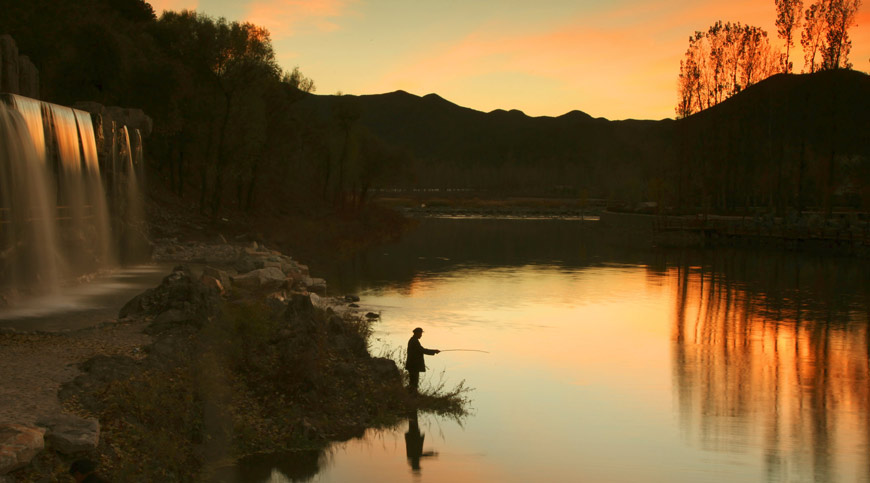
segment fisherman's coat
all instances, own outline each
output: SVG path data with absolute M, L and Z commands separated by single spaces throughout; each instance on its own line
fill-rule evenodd
M 424 359 L 424 355 L 435 355 L 437 351 L 430 349 L 423 348 L 417 337 L 411 337 L 408 343 L 407 356 L 405 366 L 406 370 L 413 372 L 425 372 L 426 370 Z

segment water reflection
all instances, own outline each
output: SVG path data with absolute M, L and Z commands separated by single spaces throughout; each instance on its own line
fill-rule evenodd
M 451 274 L 457 270 L 478 270 L 482 268 L 514 268 L 530 265 L 556 265 L 564 267 L 598 266 L 607 261 L 619 260 L 625 263 L 642 263 L 644 250 L 625 250 L 616 246 L 597 229 L 594 221 L 477 219 L 425 219 L 401 240 L 364 253 L 352 260 L 332 269 L 328 275 L 331 286 L 340 292 L 350 292 L 376 288 L 404 291 L 426 279 Z
M 426 458 L 435 457 L 439 454 L 433 450 L 423 451 L 425 434 L 421 433 L 419 426 L 418 416 L 418 412 L 415 411 L 409 415 L 408 424 L 408 429 L 405 435 L 406 456 L 413 473 L 416 474 L 421 474 L 421 459 Z
M 561 221 L 497 220 L 424 220 L 419 229 L 397 244 L 371 252 L 327 277 L 336 291 L 361 294 L 364 304 L 383 313 L 375 328 L 375 339 L 389 348 L 404 346 L 410 328 L 426 325 L 435 347 L 472 347 L 487 350 L 490 354 L 452 353 L 433 358 L 431 375 L 445 370 L 450 383 L 464 379 L 474 387 L 474 414 L 462 428 L 448 423 L 433 430 L 412 416 L 405 426 L 342 444 L 315 479 L 321 481 L 482 481 L 870 481 L 868 401 L 870 271 L 865 261 L 775 252 L 727 250 L 669 251 L 639 250 L 616 243 L 586 224 Z
M 769 482 L 811 478 L 816 481 L 857 481 L 870 479 L 870 460 L 867 449 L 870 444 L 870 335 L 866 300 L 867 272 L 849 261 L 797 257 L 786 254 L 760 256 L 744 253 L 718 254 L 700 263 L 684 259 L 666 269 L 666 277 L 675 284 L 675 315 L 673 332 L 674 386 L 679 409 L 680 425 L 686 436 L 708 450 L 741 454 L 759 446 L 763 457 L 763 471 Z
M 241 459 L 233 469 L 228 474 L 218 475 L 210 481 L 217 482 L 254 482 L 275 483 L 306 482 L 310 481 L 320 472 L 322 467 L 328 464 L 328 453 L 321 450 L 303 450 L 276 454 L 254 455 Z
M 116 318 L 119 310 L 127 301 L 144 290 L 158 285 L 160 281 L 170 270 L 171 266 L 164 264 L 155 264 L 126 267 L 114 270 L 101 272 L 90 278 L 65 286 L 60 293 L 19 299 L 13 306 L 6 307 L 0 306 L 0 328 L 9 328 L 28 331 L 44 331 L 75 330 L 95 325 Z

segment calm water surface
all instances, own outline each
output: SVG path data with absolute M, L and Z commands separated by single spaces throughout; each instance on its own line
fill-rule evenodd
M 0 328 L 10 328 L 23 331 L 63 331 L 80 329 L 115 320 L 121 307 L 132 298 L 145 290 L 159 285 L 161 281 L 171 270 L 172 266 L 168 264 L 148 264 L 150 265 L 128 266 L 96 274 L 86 281 L 78 282 L 69 282 L 54 293 L 29 297 L 24 297 L 8 307 L 0 307 Z
M 490 352 L 446 352 L 426 359 L 429 369 L 422 384 L 471 385 L 472 414 L 460 422 L 427 414 L 418 415 L 419 436 L 410 421 L 393 430 L 368 431 L 363 438 L 335 445 L 330 451 L 270 456 L 244 462 L 236 469 L 239 481 L 306 481 L 329 482 L 378 481 L 476 482 L 583 481 L 597 482 L 870 481 L 870 371 L 868 317 L 870 272 L 865 262 L 791 253 L 722 250 L 676 251 L 628 249 L 619 236 L 603 236 L 590 222 L 566 221 L 424 219 L 419 228 L 398 243 L 371 251 L 328 277 L 334 291 L 359 294 L 365 307 L 381 312 L 371 347 L 375 355 L 405 346 L 414 326 L 424 327 L 423 346 L 440 349 L 469 348 Z M 424 455 L 417 464 L 407 458 L 406 440 L 422 437 Z

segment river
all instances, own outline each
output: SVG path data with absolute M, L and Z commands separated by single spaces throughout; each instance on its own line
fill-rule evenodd
M 332 292 L 358 294 L 366 308 L 381 313 L 370 348 L 376 356 L 405 346 L 414 326 L 424 328 L 423 346 L 440 349 L 473 349 L 487 352 L 454 351 L 426 357 L 429 369 L 421 384 L 454 386 L 463 380 L 471 388 L 471 414 L 460 422 L 424 413 L 393 430 L 369 430 L 364 437 L 334 445 L 329 451 L 264 457 L 237 466 L 239 481 L 305 481 L 328 482 L 376 481 L 469 482 L 587 481 L 604 482 L 870 481 L 870 332 L 868 328 L 870 270 L 866 261 L 792 252 L 752 250 L 687 250 L 641 249 L 621 236 L 608 236 L 593 223 L 567 220 L 422 219 L 420 226 L 397 243 L 368 251 L 328 276 Z M 422 442 L 422 454 L 410 459 L 407 452 Z

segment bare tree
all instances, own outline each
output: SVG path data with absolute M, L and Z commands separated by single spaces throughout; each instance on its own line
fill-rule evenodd
M 785 41 L 786 49 L 784 56 L 781 60 L 781 71 L 787 73 L 792 72 L 793 65 L 790 59 L 790 49 L 794 44 L 794 33 L 799 28 L 801 20 L 801 15 L 803 8 L 803 0 L 775 0 L 777 15 L 776 23 L 778 36 Z

